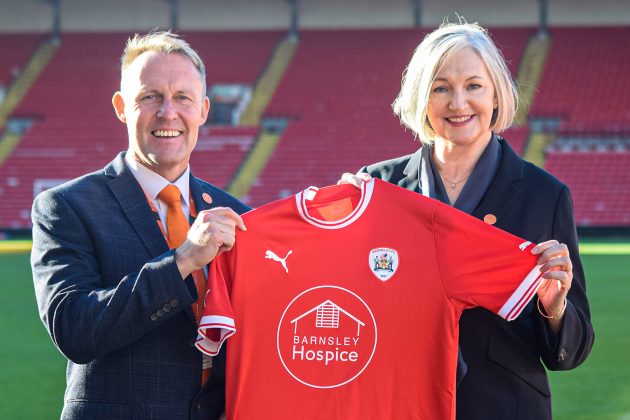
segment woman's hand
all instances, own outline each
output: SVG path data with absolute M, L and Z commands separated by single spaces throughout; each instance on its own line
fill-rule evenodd
M 353 185 L 358 188 L 360 188 L 364 182 L 369 182 L 373 179 L 369 174 L 360 172 L 362 173 L 354 174 L 348 173 L 344 173 L 341 178 L 337 183 L 337 185 L 345 184 L 349 184 Z
M 566 306 L 567 295 L 572 283 L 573 275 L 572 271 L 573 265 L 570 258 L 569 251 L 566 245 L 555 240 L 551 240 L 539 244 L 532 249 L 532 253 L 539 256 L 538 262 L 541 266 L 540 270 L 542 273 L 543 281 L 537 292 L 541 313 L 550 323 L 555 334 L 559 330 Z

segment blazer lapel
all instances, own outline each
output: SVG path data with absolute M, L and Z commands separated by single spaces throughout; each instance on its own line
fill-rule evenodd
M 495 176 L 481 201 L 471 215 L 483 220 L 486 215 L 491 214 L 497 217 L 497 225 L 501 225 L 501 218 L 508 209 L 514 200 L 521 192 L 521 187 L 523 168 L 523 162 L 504 139 L 500 139 L 501 148 L 501 160 Z
M 421 167 L 420 169 L 421 159 L 421 154 L 422 148 L 419 148 L 411 157 L 407 165 L 403 171 L 404 177 L 398 181 L 398 186 L 402 187 L 406 189 L 420 193 L 422 193 L 421 186 L 422 179 L 420 179 Z
M 191 196 L 194 201 L 195 207 L 197 214 L 202 211 L 221 205 L 220 203 L 215 202 L 215 198 L 207 191 L 203 187 L 200 181 L 190 173 L 189 184 L 190 192 Z M 195 315 L 190 307 L 186 309 L 186 313 L 193 322 L 196 323 Z M 207 279 L 208 270 L 205 270 L 204 274 L 205 274 Z M 199 299 L 203 299 L 201 296 Z
M 124 153 L 120 153 L 105 169 L 105 174 L 112 179 L 108 184 L 110 189 L 133 228 L 152 257 L 154 258 L 169 250 L 168 245 L 156 221 L 143 191 L 133 175 L 124 162 Z
M 196 209 L 198 213 L 205 210 L 221 205 L 214 202 L 217 199 L 204 190 L 199 180 L 195 177 L 191 173 L 189 183 L 190 192 L 195 204 Z

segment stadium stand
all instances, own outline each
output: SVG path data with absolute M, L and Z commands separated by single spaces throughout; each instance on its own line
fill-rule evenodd
M 551 47 L 530 113 L 530 121 L 555 135 L 556 139 L 547 149 L 546 169 L 568 184 L 573 194 L 575 204 L 576 224 L 585 227 L 606 227 L 619 225 L 630 226 L 630 176 L 630 160 L 627 146 L 630 135 L 630 110 L 626 103 L 630 93 L 630 83 L 627 79 L 630 69 L 630 56 L 619 53 L 618 46 L 630 37 L 630 27 L 566 27 L 551 29 Z
M 275 46 L 284 35 L 283 31 L 198 31 L 194 32 L 184 32 L 184 37 L 199 53 L 204 60 L 206 68 L 208 84 L 225 83 L 240 83 L 253 85 L 263 70 Z
M 117 122 L 108 99 L 118 88 L 120 47 L 126 39 L 124 34 L 69 34 L 64 36 L 62 45 L 45 70 L 13 114 L 13 118 L 32 120 L 32 125 L 10 157 L 0 169 L 0 179 L 13 180 L 7 185 L 3 185 L 1 199 L 11 202 L 11 206 L 3 207 L 0 213 L 0 225 L 18 228 L 30 227 L 30 207 L 34 196 L 40 187 L 45 188 L 61 180 L 70 179 L 103 166 L 119 150 L 125 148 L 124 126 Z
M 551 28 L 551 49 L 538 88 L 538 93 L 530 110 L 530 118 L 559 119 L 558 134 L 590 134 L 621 133 L 630 134 L 630 109 L 627 105 L 627 99 L 630 95 L 630 81 L 627 76 L 630 72 L 630 55 L 619 50 L 619 46 L 624 44 L 630 37 L 630 27 Z
M 255 206 L 289 195 L 311 185 L 323 186 L 335 183 L 344 171 L 355 171 L 362 165 L 412 152 L 418 147 L 411 134 L 403 129 L 392 112 L 390 105 L 399 90 L 402 72 L 425 32 L 411 29 L 390 30 L 368 30 L 302 31 L 298 50 L 265 114 L 269 118 L 286 118 L 289 123 L 276 150 L 246 199 Z M 531 28 L 497 28 L 490 31 L 503 50 L 513 72 L 517 71 Z M 516 149 L 521 150 L 527 134 L 520 128 L 514 131 L 520 144 Z
M 258 132 L 258 127 L 224 127 L 218 126 L 210 127 L 206 126 L 201 128 L 195 151 L 191 157 L 191 166 L 194 170 L 195 175 L 225 189 L 233 178 L 256 139 Z
M 520 155 L 523 153 L 529 134 L 529 127 L 525 125 L 520 126 L 515 126 L 511 127 L 500 135 L 505 138 L 514 150 L 514 151 Z
M 45 40 L 47 36 L 40 34 L 0 34 L 0 85 L 7 87 L 12 81 L 16 72 L 20 71 L 26 63 L 39 44 Z
M 550 151 L 547 157 L 546 168 L 569 186 L 572 192 L 574 202 L 576 223 L 583 227 L 630 225 L 630 152 L 630 151 L 616 152 L 609 151 L 601 152 L 572 152 Z
M 0 227 L 30 228 L 30 209 L 34 195 L 38 190 L 103 167 L 117 152 L 126 148 L 125 127 L 115 118 L 110 99 L 119 86 L 119 56 L 128 34 L 118 33 L 77 33 L 64 35 L 61 48 L 11 117 L 32 120 L 32 125 L 10 157 L 0 168 L 0 199 L 9 204 L 0 209 Z M 197 47 L 207 66 L 208 83 L 237 83 L 253 85 L 266 64 L 267 59 L 282 34 L 280 31 L 253 31 L 240 33 L 222 32 L 189 32 L 184 37 Z M 254 140 L 257 128 L 225 129 L 218 127 L 211 132 L 203 130 L 199 143 L 200 153 L 192 160 L 197 175 L 222 187 L 231 179 Z M 219 149 L 227 154 L 218 156 L 210 151 Z
M 410 132 L 401 127 L 390 106 L 399 89 L 402 72 L 426 31 L 413 29 L 302 30 L 295 54 L 263 116 L 263 123 L 273 120 L 286 126 L 279 143 L 245 200 L 255 207 L 313 185 L 323 186 L 335 183 L 342 172 L 357 170 L 361 165 L 413 152 L 418 146 Z M 630 95 L 630 84 L 623 81 L 630 70 L 630 59 L 611 50 L 622 40 L 630 38 L 630 27 L 574 28 L 551 28 L 552 46 L 530 112 L 530 126 L 514 126 L 502 135 L 522 154 L 536 120 L 554 121 L 551 127 L 558 140 L 548 149 L 546 168 L 569 184 L 574 195 L 578 224 L 586 226 L 630 225 L 628 199 L 630 181 L 622 172 L 628 165 L 628 136 L 630 132 L 630 112 L 621 102 Z M 0 228 L 30 228 L 29 211 L 35 193 L 60 181 L 103 167 L 117 151 L 126 148 L 125 127 L 115 119 L 109 99 L 119 84 L 119 53 L 128 33 L 66 33 L 56 55 L 11 117 L 30 121 L 31 127 L 8 159 L 0 167 L 0 198 L 5 203 L 0 209 Z M 185 33 L 185 38 L 198 48 L 207 65 L 209 87 L 214 83 L 255 85 L 285 32 L 265 31 L 198 31 Z M 196 174 L 224 188 L 230 184 L 257 139 L 259 127 L 215 127 L 203 127 L 192 163 Z M 534 27 L 490 28 L 491 35 L 502 50 L 514 75 L 517 71 L 529 37 L 535 33 Z M 0 81 L 27 59 L 45 35 L 0 35 L 0 53 L 10 44 L 20 46 L 18 55 L 6 52 L 0 60 Z M 582 165 L 616 174 L 578 176 Z M 596 191 L 597 184 L 610 183 L 605 192 Z

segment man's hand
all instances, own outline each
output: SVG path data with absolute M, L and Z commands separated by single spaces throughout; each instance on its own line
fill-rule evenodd
M 209 263 L 220 253 L 231 249 L 235 242 L 235 229 L 247 230 L 241 217 L 230 208 L 219 207 L 208 210 L 201 211 L 189 230 L 185 242 L 175 250 L 175 258 L 182 278 L 186 278 L 191 273 Z

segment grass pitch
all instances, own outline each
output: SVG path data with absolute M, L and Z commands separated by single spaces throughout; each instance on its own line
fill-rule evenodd
M 554 419 L 601 420 L 630 420 L 630 303 L 630 243 L 588 243 L 581 245 L 582 257 L 587 275 L 587 288 L 596 335 L 593 351 L 584 364 L 575 370 L 566 372 L 549 372 L 553 393 Z M 0 253 L 0 302 L 4 312 L 0 319 L 0 331 L 2 338 L 0 357 L 2 364 L 0 371 L 0 419 L 59 419 L 65 386 L 65 359 L 55 348 L 38 317 L 30 270 L 28 253 L 4 254 Z
M 591 307 L 592 320 L 595 331 L 595 341 L 592 352 L 583 365 L 571 371 L 549 373 L 552 390 L 554 419 L 629 420 L 630 416 L 630 307 L 628 301 L 630 294 L 630 255 L 600 255 L 600 249 L 590 255 L 582 255 L 587 278 L 587 293 Z
M 59 418 L 63 402 L 63 395 L 65 388 L 65 359 L 56 349 L 39 318 L 30 269 L 28 252 L 18 254 L 0 254 L 0 300 L 3 314 L 0 318 L 0 333 L 2 337 L 2 344 L 0 348 L 0 358 L 2 365 L 0 372 L 0 419 L 50 419 Z

